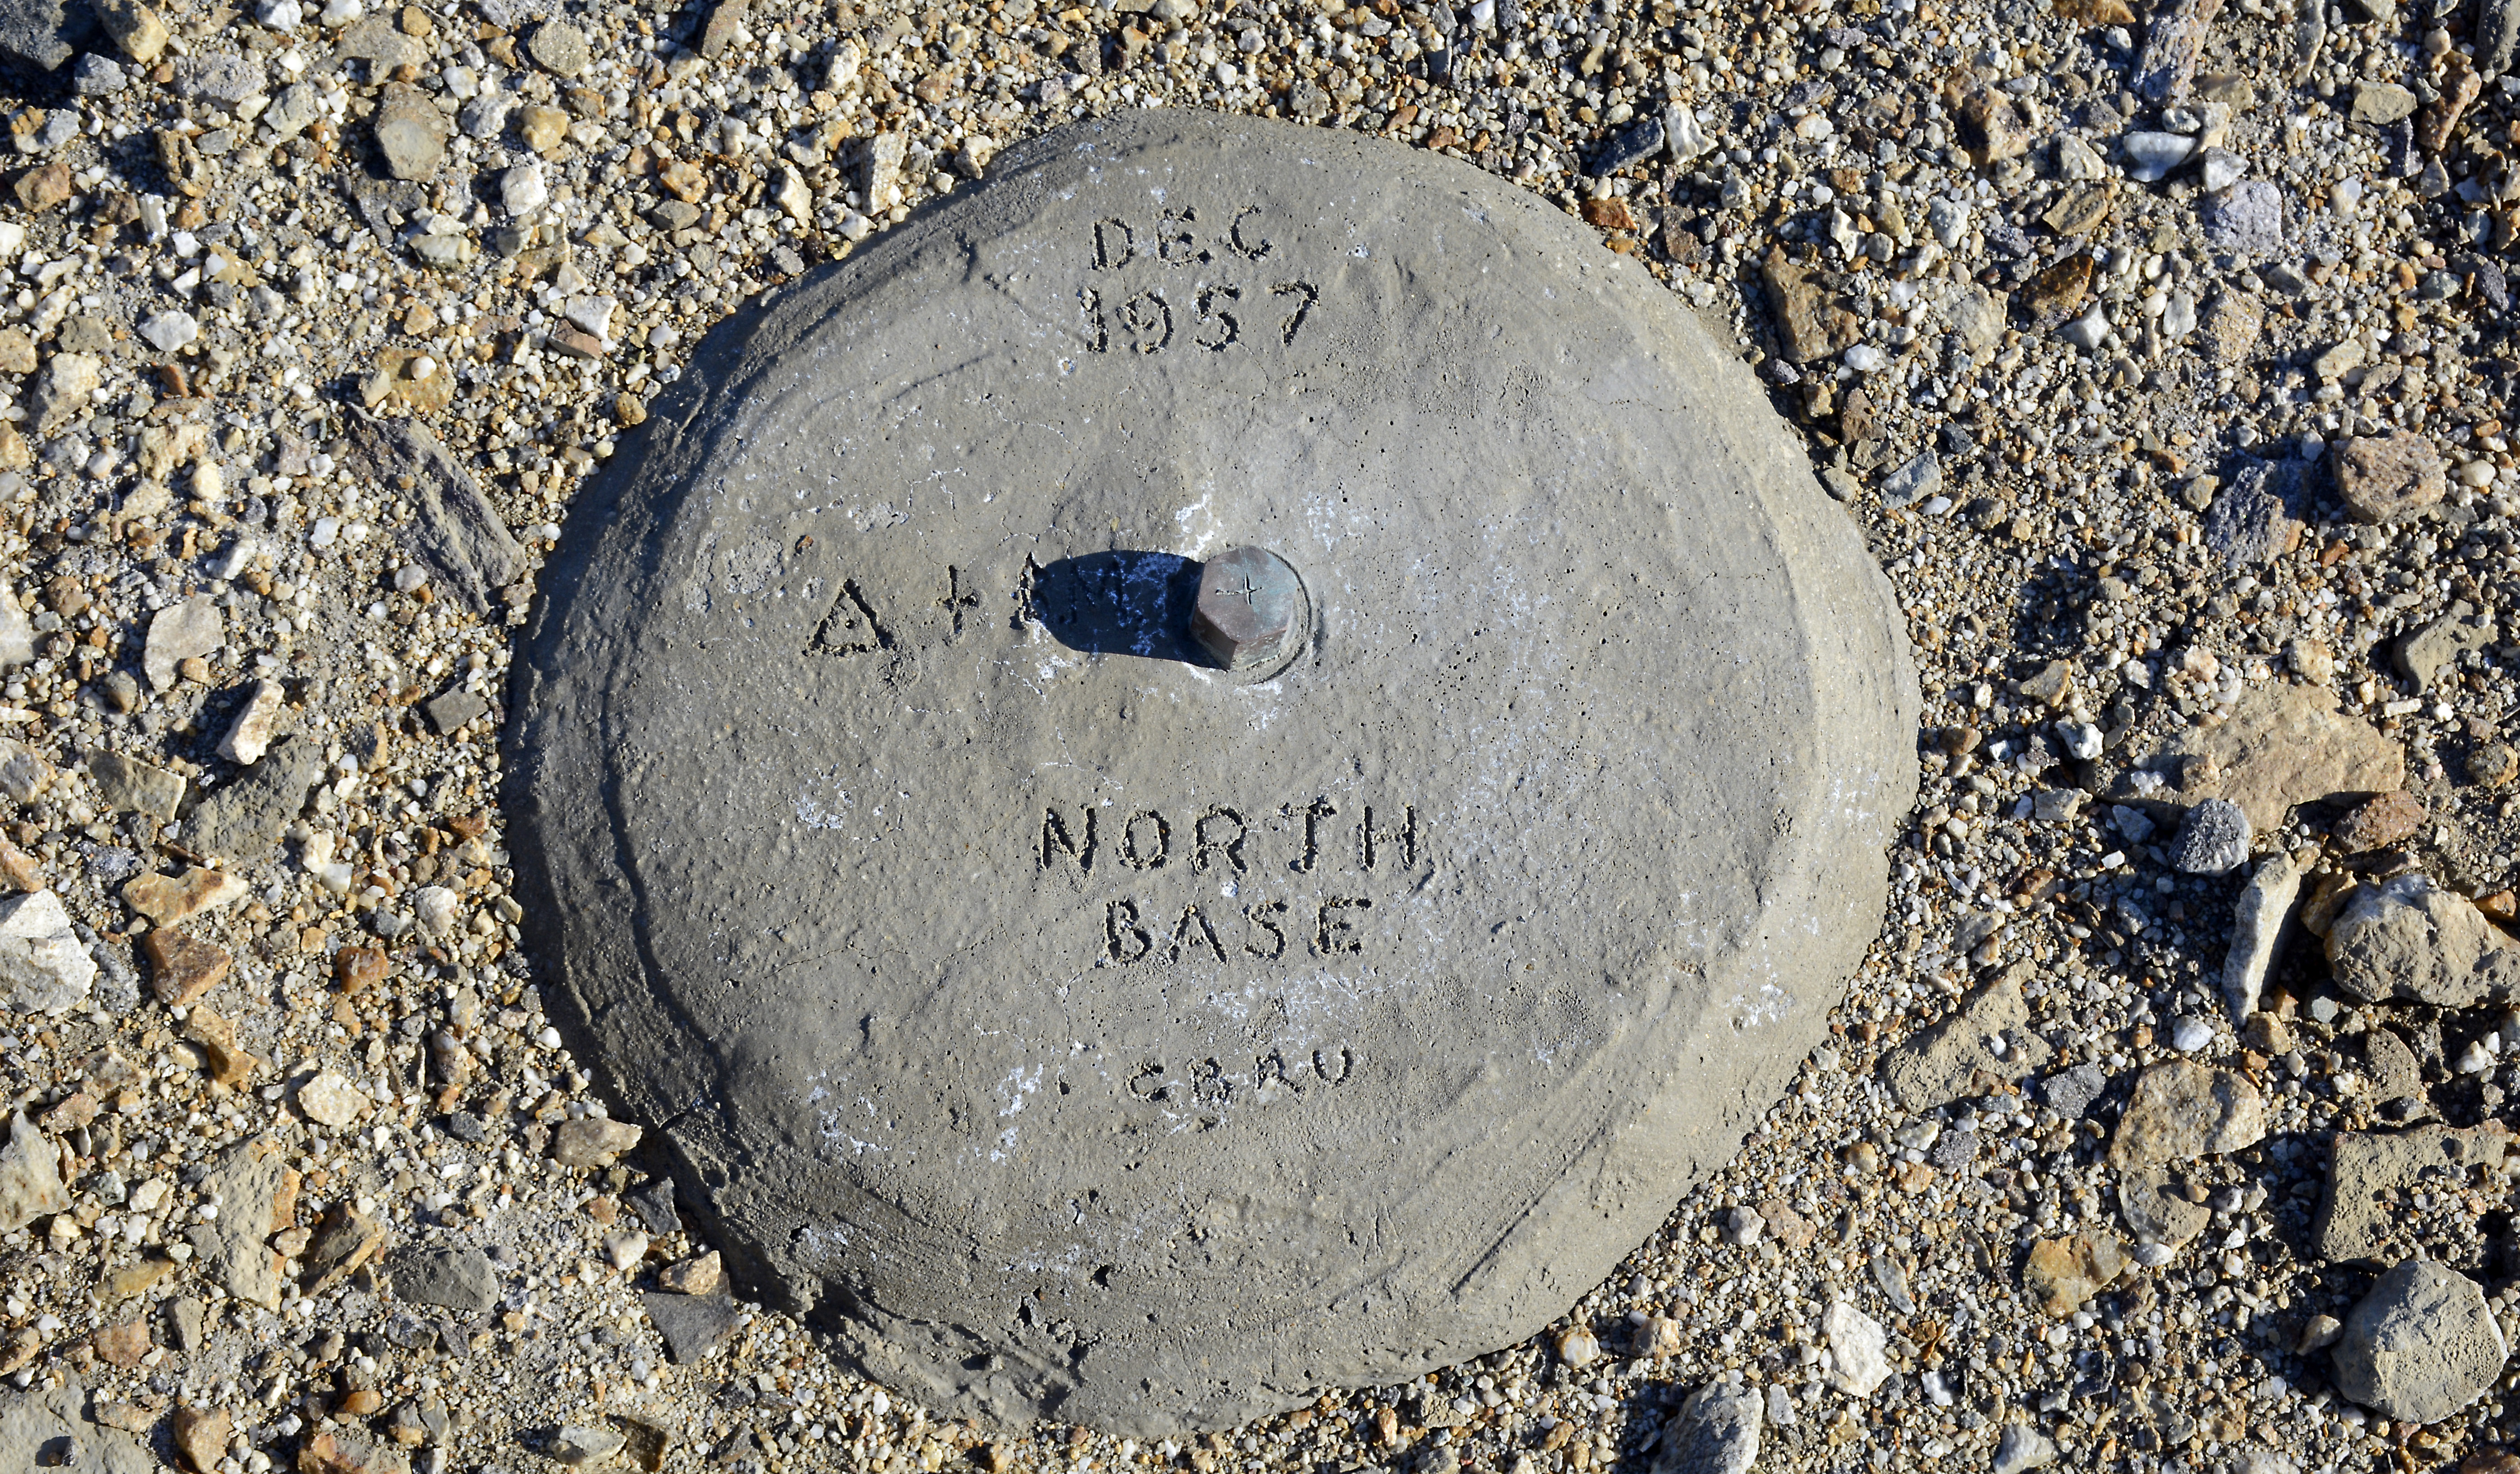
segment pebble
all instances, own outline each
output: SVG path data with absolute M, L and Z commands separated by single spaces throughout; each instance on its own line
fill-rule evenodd
M 2248 256 L 2262 256 L 2280 250 L 2283 246 L 2284 196 L 2280 186 L 2269 179 L 2243 179 L 2217 193 L 2208 195 L 2198 211 L 2206 241 L 2218 249 Z
M 2009 1421 L 2004 1423 L 1998 1438 L 1991 1467 L 1992 1474 L 2019 1474 L 2023 1471 L 2048 1466 L 2058 1458 L 2058 1449 L 2054 1442 L 2026 1423 Z
M 2127 163 L 2127 176 L 2140 183 L 2157 182 L 2187 160 L 2197 148 L 2193 137 L 2173 133 L 2138 130 L 2127 133 L 2121 141 Z
M 535 63 L 559 77 L 573 78 L 585 71 L 592 60 L 591 46 L 584 32 L 576 25 L 564 20 L 555 18 L 544 22 L 535 28 L 527 43 L 527 49 Z
M 389 87 L 374 117 L 375 138 L 388 172 L 394 179 L 424 181 L 433 178 L 443 164 L 452 131 L 445 115 L 427 95 L 414 88 L 398 85 Z

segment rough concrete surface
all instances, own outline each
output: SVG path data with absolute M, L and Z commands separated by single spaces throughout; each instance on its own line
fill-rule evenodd
M 676 1169 L 748 1274 L 830 1326 L 872 1374 L 957 1415 L 1152 1431 L 1229 1424 L 1337 1386 L 1402 1378 L 1528 1335 L 1599 1279 L 1782 1089 L 1881 916 L 1884 840 L 1913 792 L 1914 680 L 1887 587 L 1741 367 L 1666 294 L 1567 216 L 1459 163 L 1364 140 L 1170 110 L 1077 125 L 999 156 L 987 184 L 723 329 L 573 513 L 516 691 L 511 795 L 531 932 L 632 1119 L 661 1127 Z M 1303 577 L 1316 613 L 1305 652 L 1270 680 L 1230 679 L 1188 647 L 1177 600 L 1197 558 L 1244 544 L 1278 551 Z

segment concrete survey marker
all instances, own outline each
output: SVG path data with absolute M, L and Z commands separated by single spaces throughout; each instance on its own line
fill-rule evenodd
M 1153 1432 L 1235 1423 L 1336 1385 L 1396 1380 L 1542 1328 L 1639 1244 L 1786 1085 L 1880 918 L 1887 834 L 1912 799 L 1915 683 L 1888 588 L 1751 379 L 1646 272 L 1551 206 L 1462 164 L 1345 134 L 1162 111 L 1070 127 L 1002 155 L 990 178 L 716 334 L 574 516 L 520 675 L 511 794 L 533 943 L 627 1112 L 653 1125 L 753 1287 L 810 1311 L 874 1376 L 954 1414 Z

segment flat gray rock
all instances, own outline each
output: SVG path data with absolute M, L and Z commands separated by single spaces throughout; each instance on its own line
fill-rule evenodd
M 190 1228 L 186 1236 L 206 1273 L 235 1298 L 276 1310 L 281 1296 L 280 1261 L 266 1243 L 273 1230 L 273 1211 L 286 1170 L 281 1150 L 270 1138 L 256 1138 L 228 1148 L 202 1184 L 205 1195 L 218 1203 L 218 1217 Z
M 300 814 L 310 791 L 323 775 L 324 761 L 321 750 L 305 737 L 288 737 L 272 745 L 263 758 L 228 783 L 204 796 L 185 820 L 183 842 L 196 852 L 238 863 L 258 862 L 274 854 L 282 831 Z
M 1338 1385 L 1387 1384 L 1522 1339 L 1561 1314 L 1645 1237 L 1790 1081 L 1882 915 L 1886 836 L 1912 801 L 1917 692 L 1890 590 L 1752 378 L 1649 274 L 1550 204 L 1457 161 L 1347 135 L 1168 109 L 1069 127 L 1002 154 L 979 185 L 720 330 L 573 511 L 511 699 L 513 839 L 534 948 L 627 1119 L 655 1124 L 673 1173 L 747 1287 L 810 1314 L 874 1376 L 954 1416 L 1154 1433 L 1239 1423 Z M 1311 612 L 1283 667 L 1222 671 L 1186 635 L 1203 561 L 1236 547 L 1269 548 L 1292 565 Z
M 498 1302 L 497 1276 L 485 1253 L 477 1249 L 438 1249 L 410 1252 L 393 1261 L 391 1273 L 395 1294 L 404 1300 L 472 1313 L 489 1310 Z
M 74 1379 L 54 1390 L 0 1391 L 0 1469 L 57 1471 L 61 1474 L 158 1474 L 163 1467 L 138 1437 L 89 1420 L 87 1392 Z
M 677 1365 L 700 1362 L 742 1322 L 731 1297 L 723 1294 L 707 1296 L 648 1292 L 643 1297 L 644 1305 L 666 1344 L 668 1355 Z

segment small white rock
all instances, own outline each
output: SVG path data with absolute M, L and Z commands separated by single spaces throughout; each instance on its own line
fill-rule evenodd
M 1887 1334 L 1879 1323 L 1843 1299 L 1833 1300 L 1823 1316 L 1822 1328 L 1827 1339 L 1831 1363 L 1826 1376 L 1829 1384 L 1855 1397 L 1869 1397 L 1892 1372 L 1886 1357 Z
M 170 309 L 152 316 L 138 325 L 141 335 L 160 352 L 174 352 L 199 337 L 199 323 L 188 313 L 179 309 Z
M 520 216 L 541 207 L 548 200 L 547 178 L 541 161 L 531 161 L 512 166 L 501 173 L 499 183 L 502 207 L 512 216 Z

